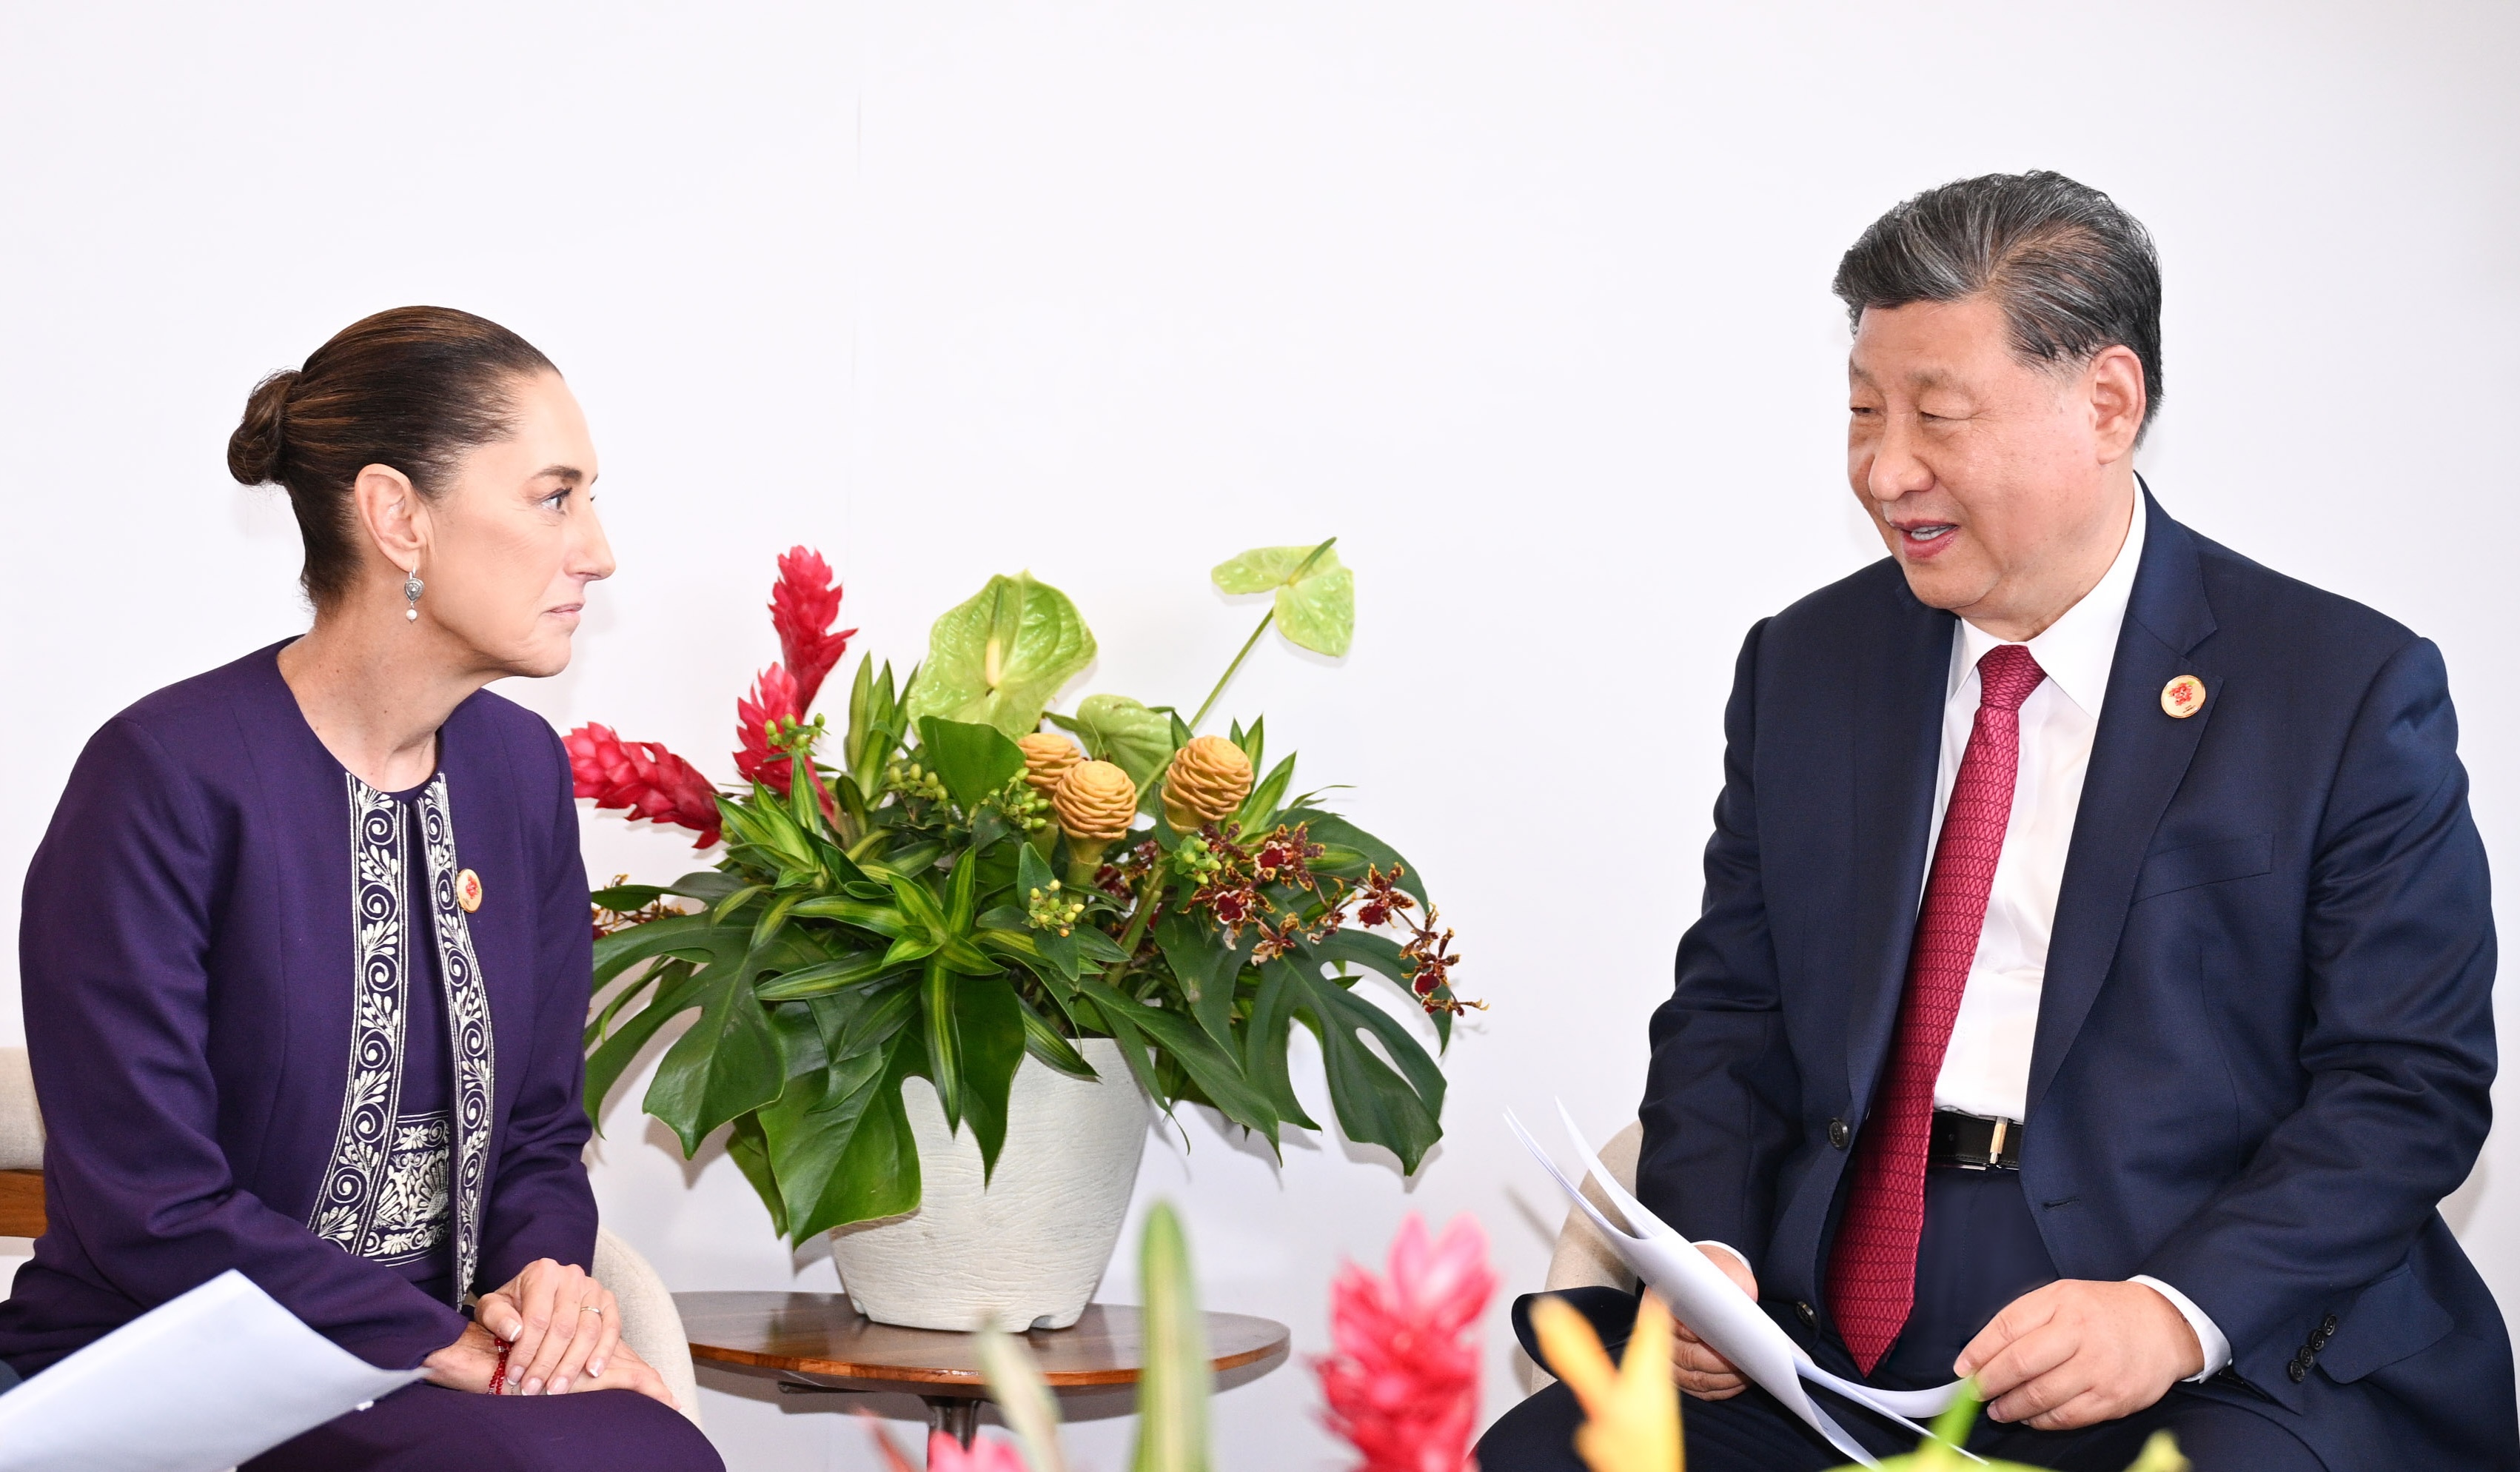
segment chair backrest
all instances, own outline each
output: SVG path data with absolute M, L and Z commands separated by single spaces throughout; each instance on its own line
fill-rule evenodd
M 35 1237 L 45 1230 L 41 1177 L 44 1132 L 25 1049 L 22 1047 L 0 1048 L 0 1237 Z

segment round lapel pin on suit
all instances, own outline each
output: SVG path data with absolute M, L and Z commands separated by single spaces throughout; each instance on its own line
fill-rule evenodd
M 469 868 L 460 871 L 455 881 L 455 893 L 458 903 L 466 913 L 476 912 L 482 902 L 483 891 L 481 883 L 476 873 Z
M 2161 706 L 2166 713 L 2177 718 L 2186 718 L 2201 710 L 2206 700 L 2207 690 L 2203 682 L 2194 675 L 2181 675 L 2171 680 L 2164 687 L 2161 696 Z

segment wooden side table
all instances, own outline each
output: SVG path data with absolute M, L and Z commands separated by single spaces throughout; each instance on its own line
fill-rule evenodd
M 915 1393 L 928 1405 L 930 1430 L 949 1432 L 968 1448 L 976 1430 L 978 1407 L 990 1397 L 970 1334 L 879 1325 L 858 1313 L 843 1294 L 766 1292 L 698 1292 L 673 1294 L 695 1359 L 781 1372 L 782 1391 L 842 1390 Z M 1064 1330 L 1034 1330 L 1015 1337 L 1029 1349 L 1054 1391 L 1136 1384 L 1145 1363 L 1141 1312 L 1136 1307 L 1097 1305 L 1088 1306 L 1077 1324 Z M 1213 1368 L 1219 1372 L 1284 1358 L 1290 1338 L 1286 1326 L 1261 1317 L 1214 1312 L 1203 1314 Z

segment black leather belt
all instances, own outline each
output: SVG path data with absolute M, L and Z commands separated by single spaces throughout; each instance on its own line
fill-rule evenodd
M 1938 1108 L 1931 1117 L 1928 1162 L 1929 1166 L 1980 1171 L 1991 1169 L 2017 1171 L 2020 1166 L 2023 1126 L 2017 1122 L 1980 1117 Z

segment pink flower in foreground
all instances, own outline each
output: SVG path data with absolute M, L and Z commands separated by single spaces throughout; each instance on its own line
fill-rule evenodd
M 1025 1464 L 1012 1445 L 977 1438 L 967 1451 L 952 1435 L 939 1430 L 930 1434 L 927 1462 L 928 1472 L 1029 1472 Z M 862 1409 L 856 1412 L 866 1420 L 871 1438 L 889 1472 L 914 1472 L 881 1424 L 869 1412 Z
M 821 555 L 800 545 L 778 558 L 779 575 L 773 586 L 770 608 L 773 623 L 781 639 L 785 667 L 792 675 L 796 690 L 796 715 L 811 709 L 821 684 L 845 652 L 854 629 L 832 631 L 832 626 L 837 620 L 842 594 Z
M 1423 1221 L 1413 1214 L 1390 1248 L 1387 1278 L 1377 1278 L 1351 1263 L 1333 1286 L 1332 1327 L 1336 1353 L 1314 1361 L 1328 1407 L 1327 1424 L 1364 1455 L 1358 1472 L 1462 1472 L 1475 1467 L 1469 1453 L 1476 1422 L 1480 1355 L 1476 1326 L 1497 1283 L 1486 1263 L 1486 1239 L 1476 1220 L 1464 1214 L 1430 1245 Z
M 569 757 L 575 797 L 594 799 L 599 809 L 629 809 L 633 818 L 683 826 L 700 834 L 695 848 L 705 848 L 719 841 L 720 820 L 713 788 L 693 765 L 656 743 L 625 743 L 608 727 L 591 723 L 570 732 L 562 741 Z
M 939 1431 L 931 1434 L 928 1449 L 928 1472 L 1028 1472 L 1021 1456 L 1011 1444 L 977 1438 L 967 1451 L 951 1434 Z
M 781 665 L 773 664 L 758 676 L 749 699 L 739 699 L 739 750 L 734 754 L 738 770 L 746 780 L 762 782 L 784 795 L 788 791 L 792 759 L 770 744 L 767 728 L 774 722 L 798 721 L 802 713 L 795 682 Z

